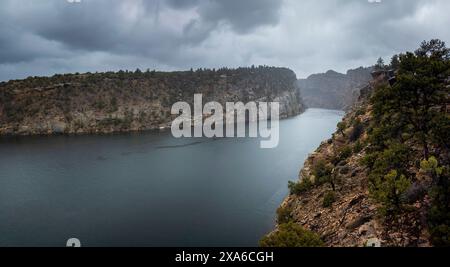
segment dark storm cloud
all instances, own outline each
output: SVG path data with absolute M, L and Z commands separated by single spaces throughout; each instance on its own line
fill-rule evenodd
M 4 6 L 3 20 L 10 25 L 19 25 L 15 35 L 9 34 L 8 26 L 1 29 L 7 40 L 2 40 L 3 53 L 0 58 L 0 62 L 7 63 L 25 60 L 48 55 L 39 53 L 30 42 L 29 49 L 20 49 L 15 51 L 13 43 L 19 41 L 23 32 L 35 35 L 50 41 L 58 42 L 72 49 L 77 49 L 85 51 L 100 51 L 123 54 L 141 54 L 161 61 L 174 60 L 180 47 L 187 45 L 195 45 L 205 40 L 213 30 L 217 29 L 222 23 L 230 25 L 235 32 L 246 32 L 263 25 L 277 23 L 281 1 L 275 0 L 255 0 L 241 1 L 229 0 L 225 1 L 221 0 L 202 1 L 188 0 L 179 1 L 175 0 L 161 1 L 84 0 L 80 3 L 70 4 L 63 0 L 38 1 L 26 0 L 15 0 L 0 4 Z M 193 9 L 190 16 L 183 17 L 182 12 L 189 12 L 185 9 Z
M 23 77 L 27 75 L 45 75 L 59 72 L 116 70 L 126 68 L 186 69 L 192 67 L 212 67 L 263 64 L 291 67 L 300 76 L 333 68 L 341 72 L 347 68 L 371 64 L 380 56 L 387 57 L 397 52 L 415 48 L 421 40 L 436 37 L 449 41 L 450 34 L 446 28 L 450 21 L 446 12 L 450 7 L 449 0 L 384 0 L 380 3 L 371 3 L 367 0 L 166 0 L 84 0 L 80 3 L 71 4 L 64 0 L 2 0 L 0 4 L 0 80 Z
M 206 3 L 199 6 L 199 12 L 202 18 L 207 21 L 213 22 L 222 20 L 230 23 L 230 24 L 234 30 L 240 33 L 245 33 L 253 29 L 262 25 L 276 25 L 279 21 L 279 12 L 282 2 L 279 0 L 229 0 L 225 1 L 221 0 L 217 0 L 213 1 L 205 1 Z
M 216 24 L 222 21 L 230 24 L 235 31 L 242 33 L 244 33 L 262 25 L 273 25 L 278 23 L 280 14 L 279 11 L 283 0 L 211 0 L 207 1 L 195 0 L 168 0 L 166 5 L 178 9 L 183 9 L 197 7 L 200 18 L 203 22 Z
M 191 30 L 194 23 L 201 23 L 200 29 L 205 28 L 209 30 L 202 34 L 203 38 L 207 38 L 207 33 L 215 29 L 220 22 L 228 23 L 235 31 L 244 32 L 265 24 L 277 24 L 281 0 L 217 0 L 201 1 L 187 0 L 151 1 L 93 0 L 89 1 L 85 0 L 80 4 L 72 4 L 70 8 L 66 2 L 53 0 L 53 5 L 44 5 L 53 9 L 40 8 L 36 13 L 30 14 L 34 10 L 27 10 L 22 14 L 28 16 L 21 21 L 29 29 L 45 38 L 58 41 L 74 47 L 89 50 L 95 50 L 122 49 L 135 44 L 158 43 L 167 39 L 174 42 L 192 41 L 188 36 L 179 35 L 175 33 L 165 32 L 165 25 L 161 25 L 160 13 L 165 12 L 167 8 L 183 9 L 194 8 L 198 11 L 198 17 L 192 19 L 185 25 L 174 17 L 172 22 L 175 27 Z M 199 42 L 204 39 L 194 39 Z M 208 26 L 203 28 L 203 24 Z
M 169 5 L 168 6 L 178 9 L 182 9 L 194 7 L 199 4 L 200 0 L 168 0 L 165 2 Z

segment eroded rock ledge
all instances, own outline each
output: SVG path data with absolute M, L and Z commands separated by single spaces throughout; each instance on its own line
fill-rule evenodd
M 33 77 L 23 80 L 15 80 L 0 84 L 0 135 L 76 134 L 124 132 L 168 128 L 174 118 L 170 111 L 173 104 L 179 101 L 185 101 L 193 105 L 194 94 L 202 93 L 204 102 L 216 101 L 224 105 L 226 102 L 279 101 L 281 117 L 290 117 L 301 113 L 305 110 L 296 82 L 296 74 L 287 68 L 264 67 L 233 69 L 205 70 L 178 72 L 161 72 L 149 71 L 96 73 L 57 75 L 50 77 Z

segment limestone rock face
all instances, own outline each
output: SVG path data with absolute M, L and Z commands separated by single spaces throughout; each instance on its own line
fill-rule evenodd
M 305 79 L 300 79 L 298 83 L 301 89 L 301 92 L 306 105 L 311 108 L 321 108 L 343 110 L 349 110 L 359 95 L 359 89 L 367 85 L 372 78 L 371 73 L 372 68 L 362 68 L 350 70 L 345 74 L 339 73 L 331 70 L 325 73 L 319 74 L 314 74 Z
M 285 118 L 294 116 L 303 112 L 304 108 L 305 108 L 301 98 L 298 91 L 287 91 L 289 92 L 284 92 L 279 96 L 272 100 L 275 102 L 279 102 L 280 104 L 280 116 L 281 118 Z
M 189 71 L 183 72 L 119 72 L 58 75 L 51 77 L 37 77 L 0 83 L 0 135 L 71 134 L 124 132 L 169 128 L 175 116 L 170 114 L 173 103 L 184 101 L 193 106 L 194 94 L 203 94 L 203 103 L 217 101 L 224 106 L 226 102 L 243 102 L 258 101 L 265 102 L 280 101 L 280 116 L 284 118 L 300 114 L 305 108 L 296 83 L 297 79 L 294 72 L 285 68 L 257 67 L 251 68 Z

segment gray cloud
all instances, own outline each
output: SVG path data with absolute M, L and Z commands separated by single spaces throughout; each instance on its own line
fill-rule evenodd
M 254 64 L 285 66 L 293 69 L 301 77 L 330 69 L 344 71 L 348 68 L 371 64 L 380 56 L 386 57 L 402 51 L 414 49 L 422 39 L 439 38 L 450 41 L 450 33 L 446 28 L 450 23 L 446 10 L 450 10 L 450 0 L 384 0 L 378 4 L 371 4 L 366 0 L 141 0 L 84 0 L 79 4 L 71 4 L 64 0 L 2 0 L 0 4 L 0 81 L 32 75 L 50 75 L 57 72 L 92 71 L 144 68 L 169 70 L 201 67 L 242 66 Z
M 282 2 L 281 0 L 229 0 L 225 1 L 221 0 L 217 0 L 213 1 L 203 1 L 207 4 L 199 5 L 199 13 L 202 19 L 206 21 L 213 22 L 222 21 L 227 22 L 231 25 L 232 29 L 239 33 L 247 33 L 253 29 L 263 25 L 275 25 L 279 22 L 280 16 L 279 10 L 280 10 Z

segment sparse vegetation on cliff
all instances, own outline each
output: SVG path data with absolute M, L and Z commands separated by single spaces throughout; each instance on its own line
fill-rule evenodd
M 51 77 L 31 77 L 24 80 L 14 80 L 0 84 L 0 135 L 21 135 L 67 133 L 105 133 L 123 131 L 136 131 L 168 127 L 172 119 L 170 112 L 171 106 L 178 101 L 184 101 L 192 104 L 194 93 L 201 93 L 205 102 L 216 101 L 222 104 L 226 102 L 273 101 L 280 102 L 280 117 L 294 116 L 302 112 L 304 108 L 296 82 L 296 75 L 290 69 L 261 66 L 248 68 L 229 69 L 225 68 L 216 70 L 202 69 L 179 72 L 135 71 L 55 75 Z
M 308 158 L 300 175 L 300 183 L 289 183 L 291 194 L 281 206 L 290 208 L 293 222 L 306 229 L 310 229 L 319 234 L 328 246 L 364 246 L 368 240 L 379 240 L 383 246 L 450 246 L 450 188 L 449 175 L 450 89 L 450 50 L 439 40 L 424 41 L 417 51 L 394 56 L 387 67 L 380 59 L 373 73 L 374 80 L 365 88 L 361 89 L 361 96 L 357 104 L 337 126 L 337 131 L 330 140 L 325 142 Z
M 300 226 L 294 223 L 290 222 L 290 223 L 280 225 L 277 231 L 263 238 L 260 242 L 260 247 L 321 247 L 325 245 L 318 235 L 310 231 L 306 230 Z

